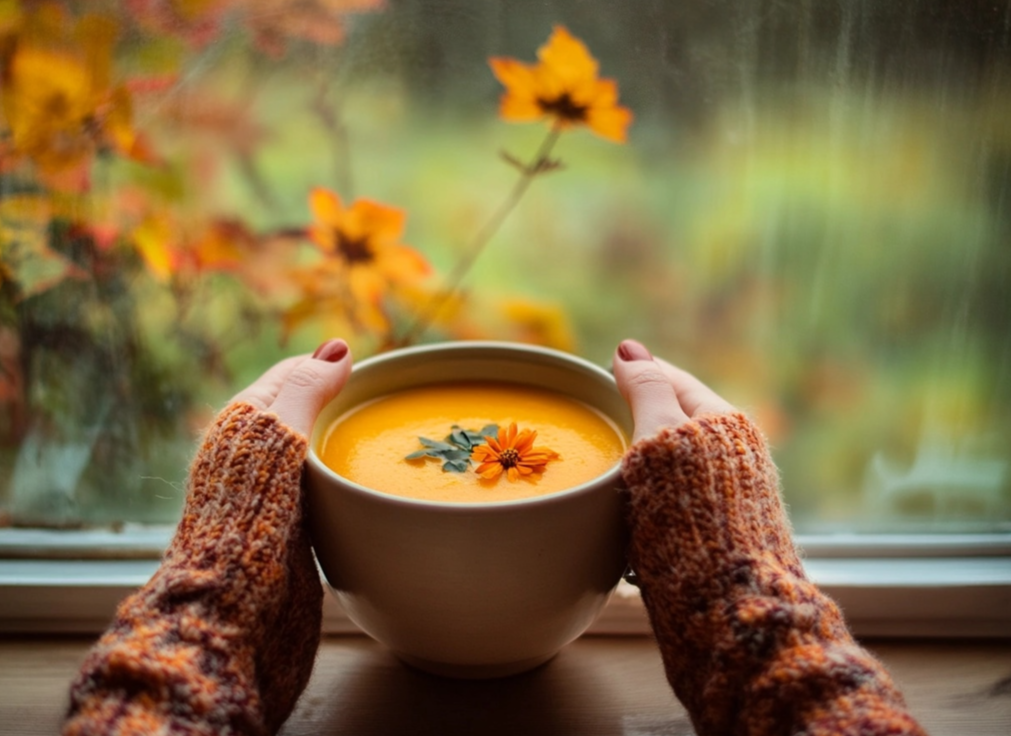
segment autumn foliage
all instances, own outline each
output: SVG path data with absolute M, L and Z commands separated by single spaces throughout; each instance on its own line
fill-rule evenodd
M 37 434 L 43 442 L 99 417 L 135 416 L 142 406 L 147 429 L 200 421 L 195 402 L 208 381 L 230 382 L 231 353 L 269 337 L 281 346 L 301 337 L 347 336 L 359 355 L 425 339 L 492 337 L 574 348 L 563 308 L 521 296 L 490 297 L 461 286 L 470 264 L 441 275 L 409 241 L 409 210 L 364 196 L 351 197 L 329 181 L 304 192 L 300 216 L 280 224 L 256 211 L 221 210 L 206 193 L 227 185 L 226 172 L 238 170 L 267 210 L 276 211 L 277 188 L 259 172 L 256 156 L 272 132 L 254 113 L 255 87 L 229 97 L 193 84 L 188 65 L 219 44 L 234 44 L 237 33 L 252 64 L 282 62 L 291 48 L 339 47 L 358 16 L 383 12 L 383 0 L 128 0 L 122 3 L 0 1 L 0 178 L 0 442 L 10 448 Z M 491 59 L 494 74 L 507 86 L 500 113 L 505 121 L 549 118 L 553 134 L 579 125 L 615 142 L 624 141 L 632 114 L 618 105 L 615 82 L 597 77 L 597 64 L 580 40 L 558 26 L 534 67 L 509 59 Z M 324 79 L 316 103 L 319 117 L 335 135 L 348 132 L 324 101 L 329 93 Z M 558 167 L 545 154 L 521 167 L 519 197 L 534 176 Z M 91 398 L 39 390 L 52 381 L 76 384 L 95 386 Z M 490 242 L 496 228 L 484 228 L 472 246 L 470 261 Z M 109 432 L 134 430 L 101 426 L 96 443 Z

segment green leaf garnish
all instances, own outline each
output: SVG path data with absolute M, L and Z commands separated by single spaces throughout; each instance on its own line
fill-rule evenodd
M 451 445 L 446 442 L 435 441 L 424 437 L 419 437 L 419 441 L 426 447 L 442 451 L 455 449 Z
M 441 441 L 434 440 L 424 437 L 418 438 L 422 448 L 405 456 L 405 460 L 418 460 L 426 458 L 435 458 L 443 461 L 442 468 L 443 472 L 465 472 L 471 466 L 470 455 L 475 447 L 485 443 L 488 436 L 498 439 L 498 426 L 494 424 L 488 424 L 479 431 L 465 429 L 454 423 L 449 434 Z

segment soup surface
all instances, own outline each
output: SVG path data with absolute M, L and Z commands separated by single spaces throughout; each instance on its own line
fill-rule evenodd
M 467 503 L 496 502 L 548 494 L 576 486 L 605 473 L 619 461 L 627 445 L 621 430 L 595 408 L 559 394 L 516 384 L 478 383 L 444 384 L 414 388 L 377 398 L 339 417 L 327 431 L 318 450 L 321 460 L 337 473 L 364 486 L 395 495 L 438 501 Z M 478 433 L 488 425 L 498 425 L 500 438 L 511 423 L 516 423 L 519 431 L 536 430 L 535 447 L 552 450 L 560 456 L 546 464 L 543 471 L 511 480 L 506 472 L 489 481 L 477 474 L 478 462 L 465 462 L 463 472 L 445 471 L 441 457 L 405 458 L 425 448 L 419 437 L 444 443 L 455 425 Z

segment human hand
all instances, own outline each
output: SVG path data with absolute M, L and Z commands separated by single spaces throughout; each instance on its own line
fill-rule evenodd
M 250 386 L 236 395 L 232 401 L 242 401 L 277 415 L 284 424 L 306 437 L 310 434 L 317 417 L 322 408 L 338 394 L 345 384 L 350 374 L 352 362 L 347 344 L 338 338 L 322 343 L 312 356 L 306 355 L 295 356 L 281 361 L 269 369 Z
M 634 421 L 633 442 L 653 435 L 662 427 L 675 428 L 702 413 L 732 413 L 735 408 L 694 376 L 661 359 L 654 358 L 642 344 L 634 340 L 623 340 L 618 347 L 613 360 L 613 372 L 620 391 L 631 407 Z

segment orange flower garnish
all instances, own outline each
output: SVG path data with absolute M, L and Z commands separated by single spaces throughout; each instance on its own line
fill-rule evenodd
M 582 42 L 561 26 L 556 26 L 547 43 L 538 50 L 539 64 L 531 65 L 509 58 L 491 58 L 490 64 L 495 75 L 506 88 L 500 102 L 500 114 L 503 119 L 516 122 L 526 122 L 548 118 L 560 129 L 584 125 L 600 136 L 622 144 L 626 141 L 627 129 L 633 118 L 631 111 L 617 104 L 618 88 L 615 80 L 598 78 L 598 64 Z
M 475 471 L 485 480 L 495 480 L 505 471 L 510 482 L 524 477 L 544 472 L 548 462 L 559 459 L 559 454 L 545 447 L 533 447 L 537 432 L 529 429 L 518 431 L 516 423 L 512 423 L 497 438 L 486 436 L 487 444 L 476 446 L 471 453 L 471 459 L 480 464 Z

